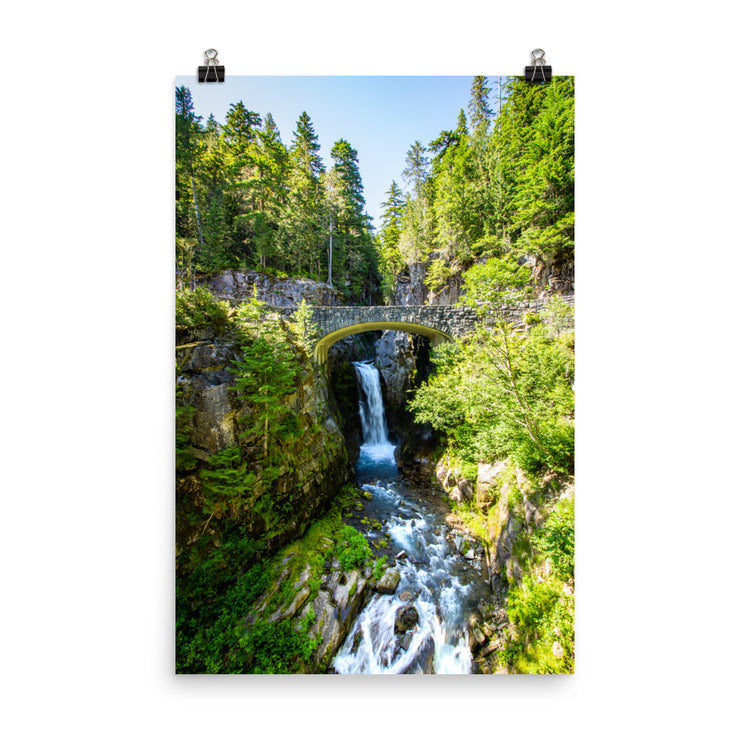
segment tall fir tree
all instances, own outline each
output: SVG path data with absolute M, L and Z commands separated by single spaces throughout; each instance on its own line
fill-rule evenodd
M 195 238 L 202 249 L 204 242 L 202 224 L 197 192 L 195 163 L 199 157 L 201 148 L 200 139 L 200 117 L 195 115 L 192 95 L 188 88 L 183 86 L 176 88 L 175 101 L 176 131 L 176 183 L 178 197 L 176 211 L 176 226 L 188 243 L 194 224 Z M 192 265 L 192 254 L 190 254 L 191 261 L 187 268 L 177 270 L 191 278 L 193 270 Z M 188 207 L 188 191 L 192 202 L 192 212 Z
M 319 155 L 320 145 L 311 119 L 307 112 L 303 111 L 297 122 L 291 150 L 296 162 L 316 179 L 323 172 L 323 164 Z
M 304 111 L 298 120 L 290 153 L 290 171 L 283 220 L 283 238 L 286 266 L 295 273 L 319 273 L 321 254 L 323 250 L 327 227 L 325 203 L 320 178 L 323 171 L 323 164 L 318 152 L 320 147 L 311 119 Z
M 370 217 L 364 213 L 365 200 L 363 194 L 363 187 L 359 169 L 357 152 L 347 140 L 339 139 L 332 148 L 331 155 L 334 164 L 333 169 L 340 179 L 343 208 L 339 216 L 336 234 L 337 244 L 342 250 L 341 256 L 344 262 L 345 282 L 350 293 L 359 301 L 364 301 L 364 297 L 377 283 L 377 262 L 375 246 L 371 233 Z
M 398 185 L 394 179 L 391 184 L 387 193 L 385 201 L 380 206 L 385 210 L 381 216 L 381 229 L 379 235 L 380 272 L 384 280 L 384 285 L 388 291 L 393 288 L 396 276 L 403 266 L 404 261 L 399 250 L 399 243 L 403 220 L 403 214 L 406 202 Z
M 428 175 L 429 159 L 421 142 L 417 140 L 412 145 L 406 155 L 406 165 L 402 175 L 406 181 L 412 188 L 416 197 L 422 196 L 423 187 Z
M 472 83 L 470 100 L 469 105 L 469 112 L 472 134 L 476 135 L 482 131 L 486 132 L 493 114 L 489 99 L 490 90 L 485 76 L 475 76 Z

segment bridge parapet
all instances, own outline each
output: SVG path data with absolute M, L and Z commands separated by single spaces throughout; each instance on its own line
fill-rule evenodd
M 479 320 L 479 316 L 473 308 L 465 307 L 417 305 L 413 306 L 378 306 L 366 307 L 344 306 L 311 306 L 312 322 L 317 326 L 318 334 L 314 354 L 318 362 L 325 363 L 329 346 L 339 339 L 371 330 L 393 329 L 426 336 L 435 344 L 464 337 L 473 331 Z M 490 320 L 501 316 L 520 326 L 525 312 L 541 310 L 546 300 L 530 300 L 502 308 L 484 317 Z M 283 317 L 290 317 L 296 308 L 274 308 Z M 574 295 L 567 295 L 562 298 L 571 305 L 574 301 Z

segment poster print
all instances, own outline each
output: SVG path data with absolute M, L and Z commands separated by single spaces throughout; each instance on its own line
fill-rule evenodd
M 176 80 L 176 671 L 180 673 L 461 673 L 470 674 L 571 673 L 574 668 L 574 157 L 573 79 L 561 76 L 539 85 L 513 77 L 381 78 L 229 77 L 221 84 Z

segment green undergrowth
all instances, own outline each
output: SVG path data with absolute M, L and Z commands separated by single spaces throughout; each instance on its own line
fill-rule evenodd
M 312 608 L 304 618 L 269 620 L 272 614 L 289 606 L 299 591 L 295 584 L 308 567 L 308 601 L 313 600 L 319 591 L 327 563 L 338 558 L 343 571 L 374 564 L 375 575 L 383 574 L 386 558 L 376 560 L 364 535 L 343 521 L 342 514 L 361 499 L 359 492 L 353 485 L 346 485 L 337 495 L 327 513 L 315 521 L 304 536 L 283 548 L 271 558 L 242 567 L 237 560 L 253 558 L 257 544 L 241 538 L 227 540 L 186 579 L 177 580 L 177 673 L 294 673 L 314 670 L 310 659 L 319 644 L 308 634 L 314 618 Z
M 225 329 L 230 325 L 230 309 L 227 302 L 216 299 L 209 290 L 200 286 L 193 290 L 185 289 L 177 292 L 175 306 L 175 319 L 177 330 L 182 331 L 211 327 L 218 331 Z
M 522 585 L 514 588 L 508 593 L 507 608 L 508 616 L 517 629 L 517 634 L 507 645 L 504 653 L 506 664 L 513 667 L 514 672 L 528 674 L 568 674 L 574 672 L 574 600 L 572 595 L 564 593 L 559 582 L 555 580 L 537 581 L 529 577 L 524 577 Z
M 509 619 L 513 626 L 503 654 L 503 662 L 512 672 L 532 674 L 566 674 L 574 672 L 574 493 L 570 491 L 556 498 L 545 510 L 547 518 L 541 528 L 520 524 L 513 543 L 514 557 L 520 565 L 523 574 L 520 584 L 513 577 L 509 577 L 506 606 Z
M 513 564 L 521 570 L 521 582 L 501 565 L 496 568 L 505 582 L 503 601 L 511 626 L 506 630 L 504 648 L 498 651 L 500 664 L 513 673 L 540 674 L 565 674 L 574 672 L 574 493 L 572 488 L 562 492 L 553 479 L 525 473 L 512 461 L 508 461 L 480 503 L 476 484 L 474 499 L 469 502 L 451 502 L 451 509 L 488 551 L 497 546 L 510 550 Z M 539 526 L 526 518 L 524 494 L 540 511 L 544 519 Z M 446 462 L 454 469 L 460 465 L 460 459 L 449 455 Z

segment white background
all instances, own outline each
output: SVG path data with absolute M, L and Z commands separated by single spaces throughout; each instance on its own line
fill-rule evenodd
M 2 322 L 2 597 L 0 734 L 9 748 L 96 748 L 245 746 L 465 747 L 747 747 L 748 589 L 746 579 L 748 504 L 747 468 L 748 86 L 743 34 L 748 18 L 738 2 L 522 3 L 348 2 L 260 3 L 224 1 L 109 4 L 75 1 L 14 3 L 5 9 L 2 34 L 1 318 Z M 172 674 L 173 558 L 172 344 L 173 78 L 196 70 L 207 47 L 215 47 L 229 74 L 520 74 L 538 45 L 557 74 L 577 75 L 577 476 L 577 675 L 552 678 L 392 678 L 176 677 Z

